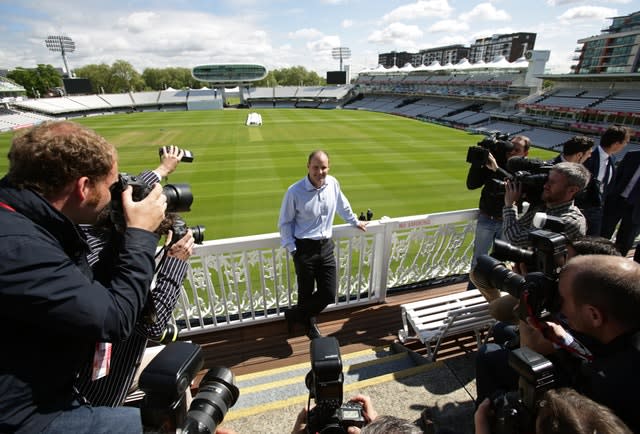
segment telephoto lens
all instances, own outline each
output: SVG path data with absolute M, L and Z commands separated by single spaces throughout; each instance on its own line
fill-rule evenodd
M 189 184 L 168 184 L 163 187 L 163 192 L 167 199 L 167 212 L 183 212 L 190 211 L 191 204 L 193 203 L 193 195 Z
M 227 412 L 236 402 L 239 396 L 239 390 L 235 385 L 235 378 L 232 372 L 228 368 L 222 367 L 214 367 L 208 371 L 200 383 L 198 393 L 194 398 L 187 413 L 185 421 L 181 430 L 182 434 L 189 434 L 196 433 L 207 434 L 215 432 L 218 425 L 224 418 Z

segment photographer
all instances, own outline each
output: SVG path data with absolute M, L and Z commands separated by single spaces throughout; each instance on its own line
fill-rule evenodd
M 516 204 L 520 198 L 522 190 L 521 186 L 508 181 L 506 183 L 506 192 L 504 196 L 503 220 L 505 240 L 518 247 L 528 247 L 529 233 L 533 228 L 533 218 L 537 212 L 543 212 L 552 216 L 559 217 L 563 220 L 565 228 L 564 234 L 570 241 L 586 234 L 586 220 L 578 208 L 574 206 L 573 201 L 576 194 L 583 190 L 590 178 L 588 171 L 581 164 L 564 162 L 553 166 L 545 183 L 541 198 L 543 203 L 537 206 L 531 207 L 518 219 Z
M 593 401 L 569 388 L 550 389 L 543 395 L 535 422 L 535 434 L 552 434 L 556 433 L 569 434 L 631 434 L 632 432 L 610 409 Z M 474 415 L 475 429 L 475 434 L 490 434 L 493 416 L 488 397 L 478 407 Z
M 623 257 L 596 255 L 573 257 L 561 271 L 558 283 L 558 290 L 561 302 L 560 310 L 571 329 L 591 339 L 586 348 L 581 349 L 576 340 L 560 325 L 552 322 L 542 322 L 529 318 L 527 323 L 522 322 L 520 327 L 521 345 L 547 357 L 553 364 L 556 386 L 570 386 L 600 404 L 607 406 L 636 433 L 640 428 L 640 418 L 633 400 L 628 399 L 629 394 L 634 393 L 640 385 L 640 374 L 637 369 L 640 358 L 640 319 L 637 314 L 640 310 L 640 265 Z M 575 355 L 580 355 L 585 361 L 581 362 Z
M 503 238 L 502 214 L 503 194 L 495 192 L 493 186 L 494 180 L 503 181 L 506 177 L 498 168 L 505 169 L 507 159 L 517 156 L 527 156 L 531 143 L 528 137 L 517 135 L 497 149 L 495 156 L 490 151 L 485 165 L 471 164 L 467 177 L 466 184 L 468 189 L 472 190 L 482 187 L 478 208 L 479 210 L 474 241 L 474 247 L 471 265 L 471 270 L 475 267 L 478 256 L 488 253 L 492 246 L 494 238 Z M 474 287 L 470 280 L 469 289 Z
M 529 246 L 529 233 L 536 229 L 533 225 L 533 219 L 536 213 L 543 212 L 551 216 L 560 217 L 564 225 L 564 234 L 570 242 L 586 234 L 586 222 L 579 210 L 573 204 L 573 197 L 584 188 L 589 179 L 589 172 L 580 164 L 564 162 L 554 165 L 549 174 L 541 196 L 542 203 L 536 206 L 531 206 L 518 220 L 516 204 L 520 197 L 521 187 L 507 181 L 503 212 L 505 239 L 514 246 L 525 248 Z M 510 295 L 501 296 L 500 291 L 496 288 L 478 281 L 473 269 L 469 276 L 471 280 L 490 303 L 490 309 L 492 316 L 501 321 L 514 322 L 512 312 L 517 300 Z
M 139 372 L 145 367 L 149 360 L 143 359 L 148 340 L 159 340 L 165 334 L 179 295 L 182 282 L 186 275 L 188 265 L 187 261 L 193 252 L 194 238 L 190 230 L 179 240 L 171 239 L 174 235 L 171 230 L 177 218 L 177 214 L 168 213 L 157 231 L 159 235 L 168 235 L 162 253 L 165 253 L 157 267 L 155 284 L 150 292 L 144 314 L 137 320 L 134 333 L 126 340 L 112 345 L 109 372 L 96 374 L 91 363 L 84 366 L 79 375 L 76 385 L 78 390 L 93 406 L 117 406 L 122 405 L 127 395 L 136 389 Z M 109 275 L 117 257 L 112 253 L 118 249 L 121 238 L 105 213 L 102 224 L 90 225 L 80 225 L 89 242 L 90 250 L 88 257 L 89 264 L 94 268 L 94 275 L 99 279 Z M 150 186 L 154 185 L 174 171 L 185 152 L 176 146 L 163 147 L 160 165 L 155 170 L 142 172 L 138 178 Z M 168 340 L 176 339 L 175 333 L 168 336 Z
M 96 348 L 96 342 L 115 342 L 128 338 L 146 301 L 154 270 L 154 252 L 159 238 L 153 233 L 165 215 L 166 199 L 160 186 L 154 187 L 143 201 L 133 202 L 131 187 L 124 190 L 121 198 L 127 228 L 123 235 L 126 247 L 118 252 L 119 261 L 112 271 L 108 285 L 95 281 L 86 259 L 88 245 L 77 228 L 77 224 L 92 224 L 111 199 L 109 187 L 118 179 L 116 151 L 113 145 L 94 132 L 73 122 L 64 121 L 44 123 L 16 134 L 9 152 L 10 167 L 7 176 L 0 181 L 0 224 L 3 248 L 0 252 L 0 323 L 5 330 L 20 330 L 5 336 L 0 362 L 0 432 L 90 433 L 103 432 L 142 432 L 139 410 L 132 408 L 90 407 L 81 403 L 73 387 L 78 370 L 93 357 L 98 366 L 106 360 Z

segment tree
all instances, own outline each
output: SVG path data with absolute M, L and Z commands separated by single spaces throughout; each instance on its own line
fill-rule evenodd
M 267 76 L 254 84 L 257 87 L 288 86 L 304 86 L 325 85 L 326 81 L 315 72 L 306 70 L 303 66 L 294 66 L 296 67 L 278 69 L 268 72 Z
M 7 77 L 25 88 L 29 97 L 35 97 L 47 95 L 50 89 L 62 86 L 62 80 L 60 74 L 52 65 L 38 64 L 35 69 L 30 69 L 19 67 L 8 73 Z
M 135 91 L 144 90 L 145 85 L 139 73 L 135 70 L 131 64 L 123 60 L 116 60 L 111 67 L 111 72 L 113 80 L 111 93 L 112 92 L 120 93 L 119 92 Z
M 93 64 L 78 68 L 75 69 L 75 73 L 77 77 L 89 79 L 92 85 L 92 88 L 95 93 L 100 93 L 105 92 L 112 93 L 111 84 L 112 79 L 111 68 L 105 63 L 99 65 Z

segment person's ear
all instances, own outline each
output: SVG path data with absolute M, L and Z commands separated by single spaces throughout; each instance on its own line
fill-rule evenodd
M 75 181 L 73 194 L 78 200 L 80 202 L 84 201 L 90 194 L 91 189 L 93 185 L 88 177 L 84 176 L 79 178 Z
M 588 320 L 592 327 L 597 328 L 602 327 L 605 320 L 605 318 L 601 310 L 597 307 L 586 303 L 583 307 L 583 310 Z

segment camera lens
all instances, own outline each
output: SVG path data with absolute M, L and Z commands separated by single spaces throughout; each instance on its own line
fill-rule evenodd
M 190 228 L 192 232 L 194 238 L 194 242 L 197 244 L 202 244 L 204 240 L 204 238 L 205 226 L 201 225 L 197 225 Z
M 233 374 L 228 368 L 220 367 L 214 367 L 208 371 L 200 383 L 199 392 L 194 398 L 187 413 L 185 422 L 182 429 L 182 434 L 197 433 L 211 433 L 215 432 L 217 426 L 224 418 L 227 412 L 236 402 L 239 395 L 239 391 L 235 384 L 235 380 Z
M 168 184 L 163 187 L 163 192 L 167 199 L 167 212 L 185 212 L 190 210 L 190 207 L 193 202 L 193 195 L 189 184 Z
M 520 298 L 520 295 L 525 286 L 526 282 L 524 277 L 510 270 L 500 261 L 488 255 L 479 255 L 474 273 L 475 278 L 479 280 L 479 284 L 483 286 L 492 286 L 496 288 L 507 292 L 516 298 Z

